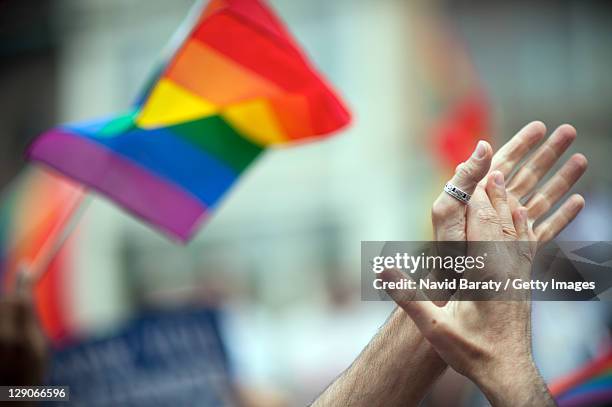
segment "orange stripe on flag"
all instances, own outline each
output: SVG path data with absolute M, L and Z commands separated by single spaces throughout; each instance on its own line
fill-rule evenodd
M 175 61 L 169 68 L 164 76 L 217 105 L 223 106 L 251 99 L 276 96 L 281 93 L 281 89 L 276 85 L 233 61 L 206 45 L 196 40 L 189 40 Z

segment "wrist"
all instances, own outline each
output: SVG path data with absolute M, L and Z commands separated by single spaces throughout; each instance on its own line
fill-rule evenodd
M 404 346 L 412 353 L 418 353 L 423 359 L 432 359 L 436 361 L 436 365 L 441 365 L 447 368 L 447 364 L 439 356 L 435 349 L 425 337 L 420 332 L 412 320 L 402 308 L 398 307 L 391 313 L 386 325 L 387 330 L 385 336 L 396 338 L 403 348 Z
M 546 386 L 530 354 L 517 358 L 509 358 L 504 361 L 493 362 L 482 369 L 472 378 L 493 406 L 526 406 L 539 405 L 543 406 L 554 405 Z
M 386 347 L 391 343 L 395 342 L 394 348 L 398 364 L 394 369 L 403 386 L 420 390 L 415 392 L 403 401 L 407 403 L 418 404 L 434 382 L 446 369 L 448 365 L 429 342 L 420 332 L 412 320 L 403 309 L 398 307 L 393 311 L 383 329 L 381 335 Z M 409 372 L 418 372 L 418 374 L 406 374 Z
M 423 336 L 408 316 L 400 309 L 395 309 L 378 333 L 351 366 L 314 402 L 313 406 L 333 406 L 340 405 L 363 406 L 379 405 L 392 406 L 418 405 L 425 396 L 434 382 L 442 373 L 447 365 Z

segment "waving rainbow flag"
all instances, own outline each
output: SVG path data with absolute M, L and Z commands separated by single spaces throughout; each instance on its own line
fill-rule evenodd
M 27 151 L 30 159 L 39 161 L 104 194 L 132 213 L 182 241 L 188 240 L 196 230 L 199 223 L 210 214 L 243 171 L 269 146 L 289 144 L 322 138 L 348 124 L 351 116 L 342 102 L 314 69 L 278 18 L 260 0 L 212 0 L 200 14 L 183 42 L 131 111 L 109 119 L 58 127 L 40 136 Z

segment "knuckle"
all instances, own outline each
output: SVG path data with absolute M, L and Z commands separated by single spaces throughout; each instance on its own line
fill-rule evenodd
M 432 207 L 431 215 L 434 222 L 438 222 L 443 220 L 450 216 L 453 210 L 451 206 L 447 203 L 439 199 L 437 199 L 434 203 Z
M 459 178 L 466 180 L 472 180 L 474 177 L 474 168 L 473 164 L 469 161 L 465 163 L 458 168 L 456 173 Z

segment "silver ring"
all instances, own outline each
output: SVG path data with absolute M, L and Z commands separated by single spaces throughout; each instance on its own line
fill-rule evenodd
M 466 204 L 468 204 L 471 197 L 472 196 L 459 188 L 448 182 L 444 187 L 444 191 L 451 196 L 456 199 Z

